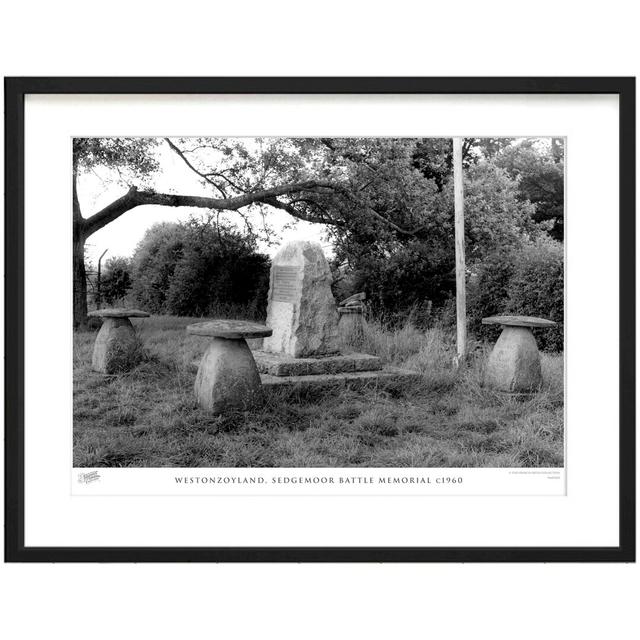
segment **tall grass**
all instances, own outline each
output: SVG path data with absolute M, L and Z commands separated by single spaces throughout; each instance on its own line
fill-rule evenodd
M 519 398 L 483 387 L 483 371 L 491 344 L 471 342 L 471 353 L 463 366 L 454 368 L 455 336 L 439 328 L 421 330 L 408 320 L 403 326 L 389 326 L 373 319 L 366 323 L 361 350 L 381 357 L 386 365 L 415 370 L 422 374 L 414 384 L 400 388 L 373 387 L 358 391 L 343 388 L 310 393 L 294 388 L 272 390 L 258 409 L 211 416 L 197 407 L 193 393 L 194 365 L 208 345 L 208 340 L 187 334 L 185 326 L 201 319 L 164 316 L 133 320 L 147 353 L 147 359 L 126 375 L 105 377 L 91 371 L 90 364 L 94 333 L 77 333 L 74 340 L 74 463 L 78 466 L 183 466 L 402 467 L 487 467 L 560 466 L 563 461 L 563 356 L 542 354 L 544 384 L 540 393 Z
M 422 374 L 421 384 L 430 389 L 443 389 L 453 384 L 458 376 L 458 370 L 453 366 L 456 349 L 453 335 L 439 328 L 420 330 L 410 319 L 402 325 L 391 328 L 378 321 L 370 321 L 365 324 L 363 334 L 362 351 L 380 357 L 384 363 L 417 371 Z

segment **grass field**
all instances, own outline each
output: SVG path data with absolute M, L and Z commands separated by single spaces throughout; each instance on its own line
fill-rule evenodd
M 357 391 L 303 393 L 297 389 L 271 391 L 260 409 L 213 417 L 198 409 L 193 394 L 195 371 L 192 364 L 206 349 L 207 340 L 187 335 L 184 328 L 193 318 L 155 317 L 134 322 L 148 354 L 140 365 L 126 375 L 102 376 L 89 368 L 95 332 L 76 333 L 74 348 L 74 467 L 358 467 L 554 467 L 563 466 L 563 356 L 543 354 L 544 386 L 540 393 L 524 399 L 494 392 L 481 385 L 482 369 L 490 345 L 475 344 L 467 365 L 455 373 L 451 366 L 454 350 L 451 338 L 437 328 L 422 332 L 410 325 L 392 331 L 370 322 L 363 351 L 381 356 L 385 362 L 420 371 L 421 379 L 407 388 L 373 388 Z

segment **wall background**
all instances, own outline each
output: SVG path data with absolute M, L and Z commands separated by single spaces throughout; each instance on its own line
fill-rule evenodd
M 55 638 L 100 640 L 110 638 L 412 638 L 594 638 L 623 636 L 638 626 L 636 609 L 640 583 L 639 566 L 577 565 L 320 565 L 106 565 L 64 565 L 0 566 L 1 623 L 13 638 Z M 509 1 L 420 3 L 407 1 L 354 3 L 328 1 L 315 5 L 284 1 L 220 3 L 188 1 L 166 4 L 116 0 L 100 3 L 65 1 L 50 3 L 25 0 L 2 7 L 0 54 L 2 75 L 637 75 L 640 67 L 632 4 L 616 0 L 606 3 L 584 2 L 579 7 L 547 0 L 521 7 Z

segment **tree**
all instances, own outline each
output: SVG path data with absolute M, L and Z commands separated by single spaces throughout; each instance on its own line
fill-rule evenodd
M 507 171 L 511 177 L 519 180 L 520 199 L 529 201 L 535 205 L 536 209 L 533 217 L 536 222 L 547 224 L 550 236 L 557 240 L 562 240 L 564 235 L 564 140 L 554 137 L 549 148 L 537 149 L 534 140 L 524 140 L 518 144 L 506 148 L 496 159 L 496 163 Z
M 244 211 L 252 207 L 282 209 L 297 219 L 331 226 L 386 237 L 425 237 L 434 223 L 427 216 L 429 199 L 436 191 L 433 182 L 411 166 L 409 160 L 415 146 L 415 141 L 403 139 L 282 139 L 278 138 L 234 139 L 203 138 L 171 139 L 78 139 L 74 141 L 73 204 L 74 326 L 83 324 L 86 317 L 86 287 L 84 261 L 84 246 L 88 237 L 125 213 L 139 206 L 149 205 L 204 208 L 214 212 L 235 211 L 242 217 L 250 234 L 255 233 Z M 80 175 L 99 167 L 108 167 L 121 183 L 129 185 L 126 193 L 89 217 L 83 218 L 77 193 L 77 182 Z M 156 150 L 160 144 L 166 144 L 211 195 L 184 195 L 160 192 L 148 186 L 158 166 Z M 268 232 L 266 220 L 263 229 Z
M 435 309 L 443 304 L 452 294 L 455 284 L 454 213 L 452 175 L 443 184 L 442 192 L 435 190 L 430 193 L 426 182 L 419 193 L 425 209 L 421 214 L 423 231 L 415 235 L 404 236 L 385 234 L 371 228 L 373 223 L 361 220 L 356 229 L 349 227 L 333 228 L 330 233 L 334 243 L 337 263 L 347 262 L 353 273 L 351 280 L 352 291 L 344 291 L 345 296 L 354 291 L 365 290 L 373 304 L 381 313 L 406 315 L 407 309 L 426 306 Z M 469 269 L 499 248 L 519 246 L 523 240 L 536 237 L 542 232 L 531 218 L 536 209 L 530 203 L 519 198 L 518 183 L 491 160 L 482 160 L 467 167 L 465 174 L 465 234 L 467 261 Z M 413 179 L 415 185 L 421 185 L 420 180 Z
M 470 324 L 477 336 L 498 338 L 499 329 L 480 324 L 483 317 L 506 314 L 538 316 L 553 320 L 558 323 L 556 327 L 539 332 L 537 339 L 542 348 L 553 350 L 563 350 L 564 310 L 564 257 L 563 244 L 544 234 L 533 240 L 525 240 L 519 245 L 497 248 L 475 265 L 468 289 L 469 312 Z
M 100 291 L 101 297 L 108 305 L 113 305 L 124 298 L 132 287 L 131 268 L 130 260 L 123 257 L 112 257 L 107 260 L 101 282 Z
M 74 324 L 81 325 L 86 315 L 86 289 L 83 258 L 85 241 L 88 237 L 125 213 L 139 206 L 154 205 L 207 209 L 214 215 L 222 211 L 235 211 L 244 222 L 246 232 L 255 238 L 261 231 L 269 238 L 269 226 L 265 212 L 270 208 L 282 209 L 296 219 L 327 225 L 339 253 L 352 261 L 366 253 L 379 257 L 413 242 L 427 243 L 437 255 L 443 250 L 435 245 L 449 242 L 447 232 L 451 217 L 447 201 L 447 178 L 426 170 L 428 162 L 416 163 L 416 156 L 424 157 L 430 141 L 392 138 L 307 139 L 257 138 L 252 139 L 190 138 L 145 139 L 78 139 L 74 144 Z M 77 195 L 78 176 L 99 166 L 107 167 L 120 182 L 127 185 L 126 193 L 89 217 L 82 217 Z M 153 188 L 153 176 L 158 167 L 158 154 L 161 144 L 172 151 L 201 186 L 204 195 L 185 195 L 161 192 Z M 469 167 L 490 161 L 508 141 L 488 139 L 470 139 L 465 143 Z M 262 213 L 262 230 L 255 229 L 248 213 L 251 209 Z M 434 167 L 438 164 L 437 154 L 448 154 L 443 145 L 434 151 Z M 524 200 L 520 209 L 527 209 Z
M 172 279 L 175 268 L 182 256 L 185 242 L 186 228 L 178 223 L 158 223 L 149 228 L 135 249 L 132 261 L 133 285 L 133 295 L 136 300 L 144 309 L 154 313 L 161 313 L 165 310 L 166 295 Z
M 219 224 L 211 217 L 203 219 L 192 217 L 187 223 L 163 223 L 152 226 L 139 243 L 133 257 L 133 293 L 137 301 L 151 312 L 191 316 L 205 316 L 230 308 L 241 309 L 245 316 L 261 317 L 266 307 L 266 295 L 268 290 L 270 261 L 267 256 L 257 253 L 255 242 L 252 237 L 226 225 Z
M 161 140 L 153 138 L 115 138 L 103 139 L 91 138 L 87 139 L 74 139 L 73 154 L 73 305 L 74 327 L 85 325 L 87 315 L 87 294 L 84 258 L 86 240 L 94 233 L 132 209 L 146 205 L 202 208 L 219 211 L 224 210 L 237 211 L 254 204 L 262 204 L 284 209 L 301 219 L 319 222 L 326 221 L 322 209 L 313 212 L 310 196 L 324 189 L 332 190 L 335 186 L 326 180 L 293 178 L 283 183 L 272 171 L 272 167 L 279 163 L 284 167 L 275 144 L 272 154 L 266 153 L 260 157 L 260 167 L 239 141 L 229 147 L 224 141 L 205 143 L 198 146 L 228 157 L 235 153 L 235 164 L 223 170 L 215 170 L 209 167 L 201 171 L 188 157 L 189 151 L 181 149 L 169 139 L 164 139 L 193 172 L 220 197 L 160 193 L 152 188 L 140 189 L 138 185 L 131 185 L 125 194 L 88 218 L 83 217 L 78 196 L 78 179 L 81 174 L 101 166 L 111 169 L 122 182 L 144 184 L 159 166 L 153 152 Z M 299 200 L 282 200 L 280 196 L 286 196 L 299 193 Z M 290 162 L 288 175 L 302 175 Z
M 85 257 L 85 244 L 87 239 L 107 223 L 95 215 L 85 219 L 82 215 L 78 194 L 78 180 L 83 173 L 93 171 L 96 167 L 105 166 L 114 169 L 121 181 L 136 179 L 142 181 L 158 167 L 150 151 L 155 144 L 153 139 L 125 138 L 76 138 L 73 142 L 73 174 L 72 178 L 73 234 L 73 311 L 74 327 L 85 325 L 87 316 L 87 287 Z
M 426 178 L 433 179 L 440 192 L 452 175 L 453 159 L 452 138 L 426 138 L 417 142 L 412 158 L 413 164 Z M 492 159 L 510 144 L 511 139 L 505 138 L 465 138 L 462 147 L 463 166 L 465 169 L 483 159 Z

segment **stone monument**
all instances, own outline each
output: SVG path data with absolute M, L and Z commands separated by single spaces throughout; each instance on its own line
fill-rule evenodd
M 293 383 L 302 383 L 307 385 L 357 383 L 416 376 L 415 372 L 409 372 L 383 367 L 379 357 L 361 353 L 341 353 L 338 326 L 338 310 L 331 290 L 332 276 L 320 244 L 308 241 L 296 241 L 285 245 L 275 256 L 272 264 L 266 324 L 272 331 L 272 335 L 264 339 L 262 349 L 254 352 L 255 359 L 264 387 Z
M 332 276 L 320 244 L 308 241 L 296 241 L 286 245 L 276 255 L 272 263 L 266 325 L 272 329 L 273 335 L 263 341 L 263 351 L 287 354 L 295 358 L 321 356 L 338 353 L 339 349 L 338 334 L 338 316 L 335 302 L 331 290 Z

